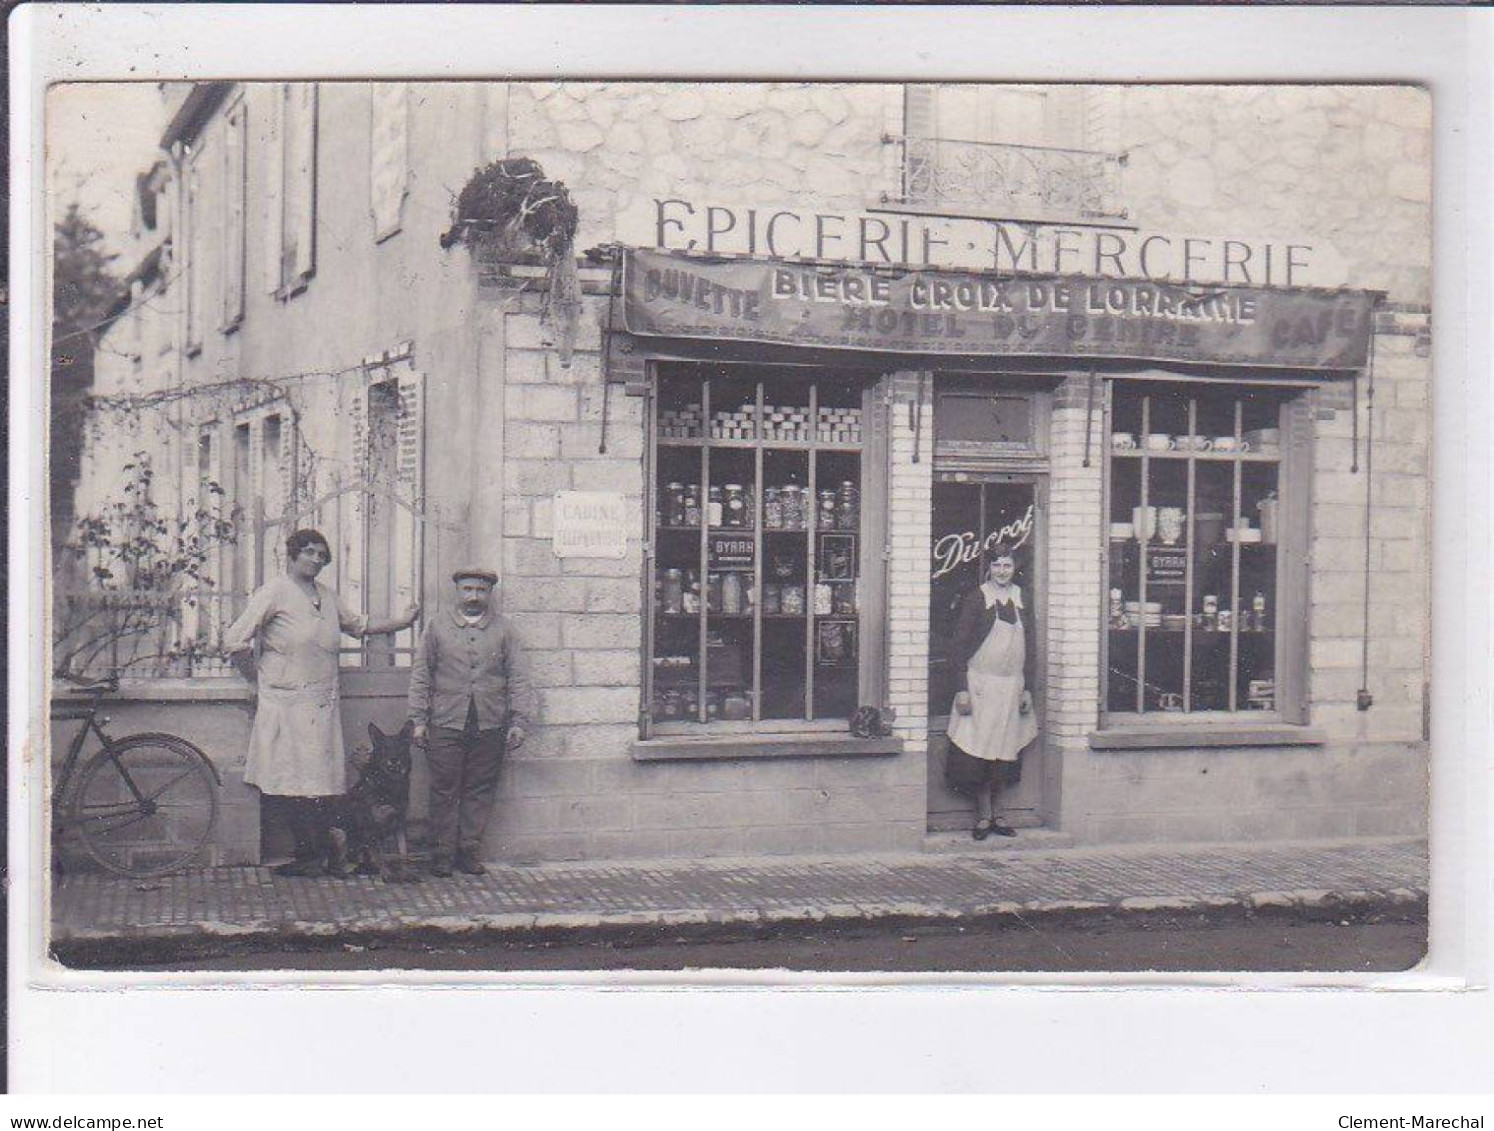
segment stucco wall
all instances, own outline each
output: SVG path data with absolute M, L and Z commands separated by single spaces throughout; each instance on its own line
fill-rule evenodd
M 1396 303 L 1427 303 L 1430 297 L 1431 99 L 1428 91 L 1413 87 L 1322 86 L 1141 86 L 1123 89 L 1116 137 L 1128 157 L 1124 178 L 1129 217 L 1143 228 L 1202 234 L 1302 237 L 1330 244 L 1345 260 L 1345 286 L 1385 290 Z

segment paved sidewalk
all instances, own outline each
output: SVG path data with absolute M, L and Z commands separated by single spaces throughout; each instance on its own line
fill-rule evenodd
M 784 857 L 723 860 L 492 866 L 489 875 L 387 885 L 376 879 L 285 879 L 264 868 L 213 868 L 147 882 L 89 875 L 64 877 L 53 895 L 53 943 L 78 944 L 217 938 L 310 938 L 480 932 L 584 935 L 620 929 L 725 929 L 812 922 L 933 921 L 961 917 L 1013 917 L 1226 908 L 1299 910 L 1324 907 L 1420 905 L 1426 898 L 1428 867 L 1425 841 L 1411 840 L 1113 848 L 1022 848 L 1020 838 L 995 848 L 972 844 L 955 855 L 937 843 L 923 854 L 823 859 Z

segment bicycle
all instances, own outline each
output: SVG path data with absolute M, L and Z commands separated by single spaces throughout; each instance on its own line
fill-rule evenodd
M 98 713 L 104 696 L 119 689 L 117 674 L 103 679 L 78 683 L 78 690 L 90 698 L 84 706 L 52 706 L 50 716 L 53 721 L 81 721 L 58 771 L 52 795 L 54 861 L 59 859 L 62 836 L 74 830 L 90 856 L 103 868 L 117 875 L 143 879 L 163 876 L 181 870 L 199 856 L 211 838 L 217 822 L 221 777 L 203 751 L 183 738 L 165 733 L 138 733 L 115 739 L 104 730 L 110 719 Z M 96 735 L 103 746 L 83 760 L 83 747 L 90 733 Z

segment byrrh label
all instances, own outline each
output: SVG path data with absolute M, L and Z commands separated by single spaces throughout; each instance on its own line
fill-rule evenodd
M 807 259 L 836 263 L 1133 279 L 1172 283 L 1212 283 L 1259 287 L 1340 287 L 1348 281 L 1343 258 L 1319 237 L 1284 238 L 1237 233 L 1211 235 L 1084 226 L 1043 225 L 886 212 L 851 212 L 787 205 L 706 202 L 676 196 L 642 199 L 618 215 L 618 237 L 625 245 L 699 254 L 741 255 L 772 259 Z

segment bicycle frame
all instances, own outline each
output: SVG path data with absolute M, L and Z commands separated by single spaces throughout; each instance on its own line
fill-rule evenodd
M 95 734 L 105 749 L 112 742 L 97 718 L 101 701 L 99 695 L 94 695 L 86 707 L 55 710 L 50 715 L 51 721 L 81 721 L 83 725 L 79 727 L 69 743 L 68 749 L 57 772 L 52 792 L 52 801 L 55 809 L 66 795 L 67 788 L 80 763 L 84 745 L 90 732 Z M 57 812 L 53 814 L 60 822 L 61 813 Z

